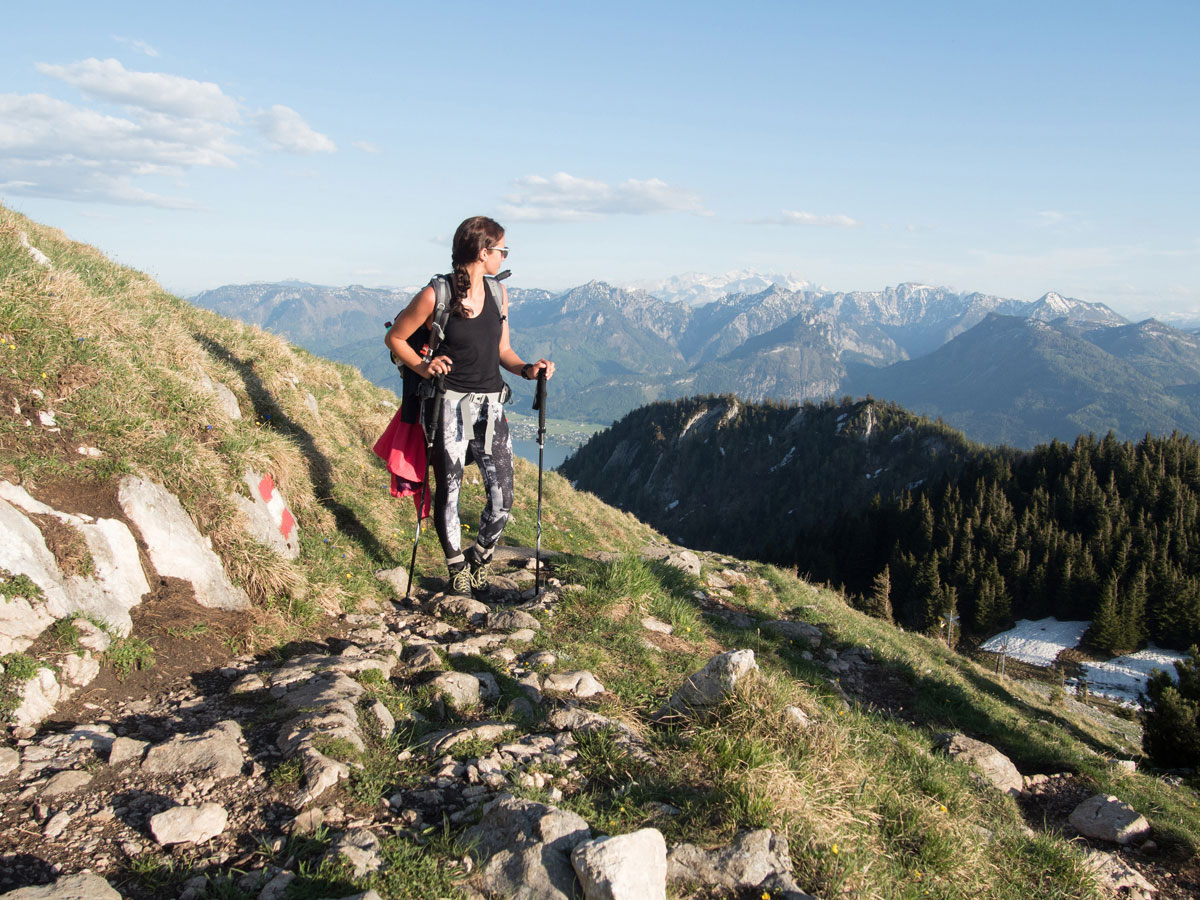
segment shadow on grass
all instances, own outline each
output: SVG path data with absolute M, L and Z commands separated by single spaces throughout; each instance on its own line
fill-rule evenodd
M 335 518 L 339 532 L 357 543 L 370 558 L 384 567 L 393 567 L 398 563 L 350 508 L 334 499 L 334 482 L 332 468 L 328 460 L 318 448 L 312 435 L 284 413 L 269 390 L 255 371 L 253 363 L 245 361 L 208 335 L 199 333 L 192 335 L 214 358 L 230 365 L 239 373 L 253 404 L 256 420 L 267 423 L 272 430 L 292 438 L 299 447 L 307 463 L 316 498 Z

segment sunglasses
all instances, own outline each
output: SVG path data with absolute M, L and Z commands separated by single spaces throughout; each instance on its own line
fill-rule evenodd
M 492 247 L 486 249 L 492 251 L 499 251 L 502 255 L 502 259 L 506 259 L 509 254 L 509 247 Z

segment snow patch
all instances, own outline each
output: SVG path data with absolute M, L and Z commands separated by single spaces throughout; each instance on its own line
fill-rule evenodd
M 1178 674 L 1174 666 L 1174 661 L 1187 659 L 1186 654 L 1150 646 L 1138 652 L 1099 663 L 1083 663 L 1089 693 L 1113 699 L 1127 705 L 1138 706 L 1140 697 L 1151 674 L 1157 670 L 1166 671 L 1173 681 L 1178 682 Z
M 788 464 L 794 456 L 796 448 L 793 445 L 787 452 L 784 458 L 775 466 L 771 467 L 770 471 L 774 472 L 778 469 Z
M 981 650 L 998 653 L 1003 650 L 1008 657 L 1037 666 L 1050 667 L 1062 651 L 1078 646 L 1090 625 L 1091 621 L 1058 621 L 1054 616 L 1039 620 L 1020 619 L 1013 628 L 990 638 L 980 646 Z

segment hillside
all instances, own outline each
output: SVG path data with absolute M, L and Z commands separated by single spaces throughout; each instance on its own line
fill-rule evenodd
M 1136 440 L 1145 434 L 1166 435 L 1176 431 L 1200 435 L 1200 411 L 1179 388 L 1196 384 L 1200 355 L 1194 337 L 1156 323 L 1085 329 L 1062 321 L 994 315 L 925 356 L 882 368 L 855 366 L 843 386 L 848 394 L 879 396 L 930 417 L 938 417 L 980 441 L 1027 447 L 1056 438 L 1072 441 L 1077 434 L 1114 432 L 1118 437 Z
M 499 590 L 482 599 L 448 596 L 426 533 L 413 603 L 378 576 L 407 563 L 413 508 L 393 502 L 370 448 L 396 401 L 348 368 L 318 359 L 263 331 L 193 307 L 62 235 L 0 207 L 0 441 L 1 521 L 42 542 L 42 551 L 19 558 L 4 539 L 3 632 L 11 641 L 18 611 L 45 614 L 43 629 L 3 657 L 4 715 L 28 714 L 32 689 L 83 680 L 43 718 L 8 727 L 0 752 L 0 890 L 79 878 L 85 896 L 147 898 L 347 897 L 372 887 L 383 897 L 570 896 L 599 836 L 628 836 L 658 854 L 669 896 L 1093 898 L 1113 882 L 1084 861 L 1122 867 L 1174 899 L 1197 889 L 1200 824 L 1193 787 L 1117 762 L 1138 757 L 1135 724 L 996 676 L 933 641 L 859 614 L 840 595 L 770 566 L 683 549 L 551 473 L 546 479 L 543 546 L 552 551 L 550 590 L 534 595 L 526 559 L 535 536 L 536 473 L 518 460 L 517 501 Z M 123 492 L 134 475 L 165 490 L 207 542 L 242 609 L 202 607 L 212 591 L 189 572 L 171 576 L 151 534 L 130 517 Z M 148 588 L 129 610 L 130 630 L 70 605 L 115 573 L 80 535 L 129 532 Z M 1066 818 L 1080 799 L 1113 793 L 1147 816 L 1149 830 L 1128 847 L 1080 836 Z M 294 517 L 295 559 L 245 532 L 246 470 L 269 476 Z M 1007 795 L 937 748 L 944 731 L 961 731 L 999 747 L 1020 769 Z M 741 669 L 687 683 L 709 661 Z
M 1021 619 L 1093 620 L 1090 647 L 1112 653 L 1141 649 L 1147 641 L 1183 650 L 1200 640 L 1200 556 L 1192 547 L 1200 525 L 1200 444 L 1188 437 L 1146 438 L 1136 444 L 1081 436 L 1070 446 L 1057 442 L 1024 452 L 972 444 L 959 431 L 873 399 L 801 407 L 745 404 L 725 396 L 655 404 L 635 411 L 585 445 L 560 468 L 575 483 L 654 525 L 681 542 L 795 567 L 817 579 L 840 585 L 867 604 L 883 578 L 889 605 L 899 623 L 917 630 L 936 629 L 944 616 L 958 615 L 966 638 L 983 639 Z

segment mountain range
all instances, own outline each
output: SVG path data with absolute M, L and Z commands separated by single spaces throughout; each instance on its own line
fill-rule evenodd
M 757 290 L 766 277 L 740 271 L 715 278 L 690 274 L 629 290 L 596 280 L 561 292 L 510 288 L 514 347 L 525 357 L 548 356 L 558 363 L 552 411 L 554 417 L 606 423 L 645 403 L 697 394 L 732 393 L 751 401 L 801 402 L 852 393 L 893 400 L 923 415 L 940 416 L 975 440 L 1024 446 L 1090 431 L 1136 439 L 1147 433 L 1200 432 L 1200 343 L 1196 336 L 1153 320 L 1131 324 L 1107 306 L 1050 293 L 1032 302 L 909 282 L 879 291 L 828 292 L 788 275 Z M 385 324 L 408 301 L 410 290 L 255 284 L 222 287 L 197 295 L 192 302 L 279 333 L 320 355 L 358 366 L 373 382 L 397 391 L 400 382 L 380 343 Z M 707 291 L 738 286 L 756 287 L 696 305 Z M 529 387 L 514 379 L 519 403 L 532 395 Z

